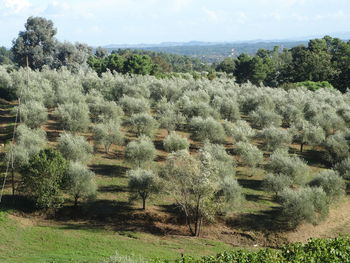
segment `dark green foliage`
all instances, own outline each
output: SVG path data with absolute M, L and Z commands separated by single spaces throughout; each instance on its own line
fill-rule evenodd
M 61 192 L 63 180 L 67 167 L 67 162 L 63 157 L 61 153 L 53 149 L 46 149 L 41 151 L 30 159 L 28 164 L 21 170 L 22 186 L 21 191 L 31 199 L 33 200 L 38 208 L 44 208 L 46 209 L 59 207 L 63 203 L 62 190 Z
M 347 237 L 339 237 L 334 239 L 311 239 L 305 244 L 299 243 L 295 243 L 284 246 L 280 250 L 262 249 L 255 251 L 241 250 L 221 253 L 214 256 L 204 257 L 200 259 L 194 259 L 193 257 L 187 256 L 181 258 L 175 261 L 177 263 L 288 263 L 309 263 L 313 262 L 322 263 L 350 263 L 350 239 Z M 156 263 L 164 263 L 169 261 L 156 261 Z

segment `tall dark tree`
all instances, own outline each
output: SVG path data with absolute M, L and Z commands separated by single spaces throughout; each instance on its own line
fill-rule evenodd
M 40 17 L 29 17 L 25 25 L 25 31 L 20 32 L 18 37 L 13 42 L 12 51 L 14 55 L 14 61 L 18 63 L 21 66 L 26 66 L 27 62 L 27 57 L 29 65 L 32 69 L 41 69 L 45 65 L 51 66 L 54 61 L 55 50 L 57 42 L 54 36 L 56 35 L 57 31 L 54 27 L 53 22 L 44 18 Z

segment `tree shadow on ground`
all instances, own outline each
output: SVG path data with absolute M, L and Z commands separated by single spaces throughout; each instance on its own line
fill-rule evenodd
M 30 200 L 24 196 L 17 195 L 11 196 L 13 195 L 3 195 L 0 205 L 0 209 L 4 211 L 11 211 L 16 210 L 17 212 L 24 213 L 32 213 L 36 211 L 35 204 Z
M 238 182 L 240 186 L 254 190 L 262 190 L 262 186 L 263 182 L 262 180 L 252 179 L 237 179 Z
M 330 163 L 325 161 L 324 158 L 324 152 L 322 151 L 315 150 L 309 149 L 311 150 L 304 150 L 300 155 L 308 164 L 309 165 L 318 167 L 323 168 L 330 168 L 331 166 L 331 164 Z
M 117 165 L 101 164 L 97 164 L 95 165 L 91 165 L 89 166 L 91 170 L 95 173 L 103 176 L 112 177 L 124 178 L 126 177 L 125 174 L 128 169 L 128 168 L 121 166 Z

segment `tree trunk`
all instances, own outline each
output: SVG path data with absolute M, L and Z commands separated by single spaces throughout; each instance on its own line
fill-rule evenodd
M 301 143 L 300 147 L 300 151 L 302 154 L 303 150 L 304 143 Z
M 143 203 L 142 204 L 142 209 L 145 210 L 146 210 L 146 198 L 142 198 Z
M 12 196 L 16 195 L 15 194 L 15 182 L 14 173 L 14 169 L 13 166 L 11 170 L 12 180 Z
M 75 196 L 74 205 L 76 208 L 78 205 L 78 201 L 79 197 Z

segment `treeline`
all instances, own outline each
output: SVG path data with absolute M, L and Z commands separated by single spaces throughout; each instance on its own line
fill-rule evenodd
M 257 51 L 256 55 L 241 54 L 236 58 L 226 58 L 216 66 L 216 70 L 231 73 L 235 76 L 238 83 L 244 83 L 249 81 L 257 85 L 264 85 L 272 87 L 276 87 L 306 81 L 318 82 L 327 81 L 332 84 L 335 88 L 343 92 L 349 87 L 350 75 L 350 41 L 345 42 L 337 38 L 333 38 L 328 35 L 323 38 L 310 40 L 307 46 L 300 45 L 289 49 L 280 50 L 278 46 L 271 50 L 261 49 Z

